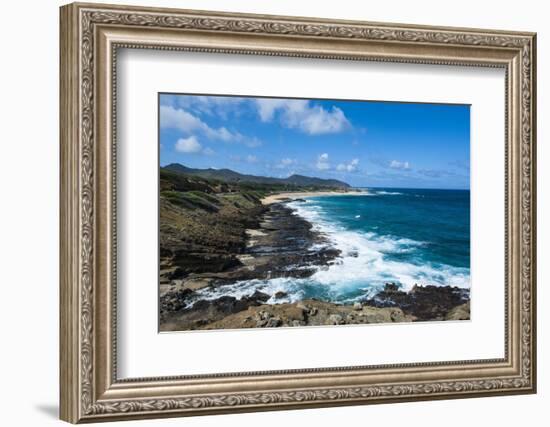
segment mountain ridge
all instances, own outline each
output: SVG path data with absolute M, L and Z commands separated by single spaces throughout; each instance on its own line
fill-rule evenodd
M 212 179 L 225 182 L 232 183 L 273 184 L 278 184 L 302 187 L 337 188 L 343 189 L 352 188 L 348 183 L 334 179 L 327 179 L 296 174 L 294 174 L 286 178 L 280 178 L 243 174 L 227 168 L 219 169 L 207 168 L 209 169 L 202 169 L 190 168 L 179 163 L 172 163 L 161 168 L 168 171 L 187 175 L 196 176 L 206 179 Z

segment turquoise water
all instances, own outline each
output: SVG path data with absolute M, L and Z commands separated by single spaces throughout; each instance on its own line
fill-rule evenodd
M 458 267 L 469 268 L 470 262 L 470 192 L 466 190 L 445 190 L 375 189 L 369 191 L 370 196 L 341 196 L 312 198 L 304 208 L 315 207 L 318 211 L 320 220 L 332 222 L 343 229 L 365 234 L 371 233 L 379 237 L 385 236 L 394 241 L 404 239 L 411 240 L 410 250 L 390 251 L 386 253 L 387 259 L 414 263 L 440 264 Z M 407 248 L 407 244 L 403 242 L 401 249 Z
M 316 298 L 328 301 L 348 303 L 373 296 L 388 282 L 397 282 L 405 289 L 409 289 L 415 284 L 426 285 L 470 287 L 470 192 L 465 190 L 385 189 L 366 189 L 358 195 L 346 195 L 315 197 L 289 203 L 295 214 L 303 217 L 313 224 L 314 228 L 326 236 L 328 245 L 338 248 L 342 255 L 329 266 L 320 267 L 314 275 L 306 279 L 284 278 L 246 281 L 220 287 L 213 291 L 206 291 L 202 297 L 216 298 L 222 295 L 245 296 L 259 290 L 273 295 L 277 291 L 288 292 L 287 302 L 308 298 Z

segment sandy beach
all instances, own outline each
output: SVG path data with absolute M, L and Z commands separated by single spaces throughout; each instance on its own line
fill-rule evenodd
M 358 191 L 353 190 L 349 191 L 328 191 L 306 192 L 286 192 L 275 194 L 270 195 L 260 200 L 263 205 L 268 205 L 279 202 L 284 200 L 293 199 L 298 199 L 308 197 L 331 196 L 356 195 L 364 195 L 368 193 L 365 191 Z

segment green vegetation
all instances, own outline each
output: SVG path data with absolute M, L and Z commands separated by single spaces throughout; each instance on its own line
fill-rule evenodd
M 237 208 L 251 208 L 260 204 L 260 200 L 264 197 L 263 193 L 255 192 L 257 193 L 244 192 L 239 193 L 230 193 L 223 195 L 224 199 L 229 201 Z
M 203 170 L 187 168 L 176 163 L 160 169 L 160 196 L 162 200 L 186 211 L 200 211 L 206 213 L 220 213 L 220 219 L 234 210 L 244 211 L 261 207 L 261 199 L 275 192 L 298 191 L 314 191 L 326 189 L 340 189 L 348 187 L 347 184 L 334 180 L 325 180 L 317 178 L 303 177 L 297 175 L 284 179 L 243 175 L 228 169 L 221 170 L 207 169 Z M 166 204 L 161 204 L 161 215 L 166 208 Z
M 195 191 L 191 191 L 186 193 L 192 200 L 196 198 L 203 200 L 215 205 L 219 205 L 220 202 L 218 198 L 215 196 L 205 192 Z
M 199 191 L 181 192 L 169 190 L 169 191 L 161 191 L 161 197 L 178 206 L 190 209 L 202 209 L 210 212 L 214 212 L 218 211 L 219 200 L 215 197 Z

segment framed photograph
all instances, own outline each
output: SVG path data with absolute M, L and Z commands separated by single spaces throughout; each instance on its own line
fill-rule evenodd
M 159 328 L 161 332 L 195 330 L 352 325 L 422 321 L 470 320 L 470 105 L 456 104 L 314 99 L 301 99 L 159 93 L 160 195 L 159 199 L 160 277 Z
M 88 4 L 73 4 L 61 7 L 61 289 L 61 418 L 71 423 L 528 393 L 536 392 L 536 311 L 535 34 L 529 33 Z

